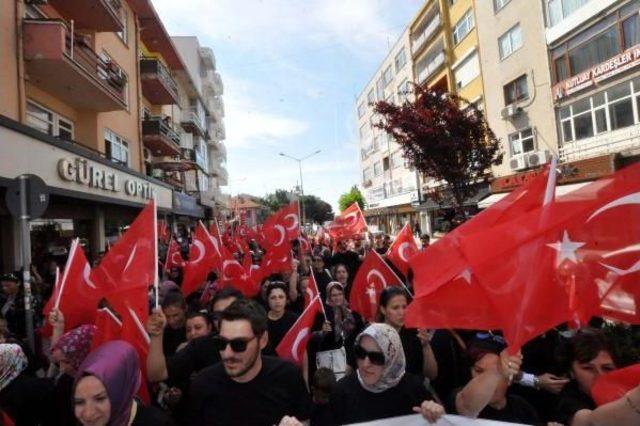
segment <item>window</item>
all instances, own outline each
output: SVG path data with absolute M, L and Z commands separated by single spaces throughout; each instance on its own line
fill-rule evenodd
M 464 38 L 474 27 L 474 23 L 473 10 L 469 9 L 465 14 L 455 25 L 453 31 L 453 38 L 454 44 L 460 43 Z
M 408 79 L 404 79 L 400 84 L 398 87 L 398 92 L 397 90 L 398 95 L 398 99 L 402 102 L 406 100 L 410 92 Z
M 402 151 L 398 150 L 391 154 L 390 158 L 391 168 L 396 168 L 402 166 L 404 162 L 403 158 Z
M 378 161 L 373 164 L 374 170 L 374 176 L 378 176 L 382 174 L 382 165 L 380 161 Z
M 366 109 L 364 104 L 362 103 L 360 103 L 357 108 L 358 118 L 361 118 L 365 113 Z
M 503 90 L 504 90 L 505 105 L 509 105 L 511 104 L 528 98 L 527 75 L 525 74 L 513 81 L 504 86 Z
M 640 17 L 637 13 L 632 16 L 626 19 L 622 23 L 623 28 L 624 44 L 624 48 L 625 50 L 640 43 Z
M 393 79 L 393 74 L 392 67 L 390 64 L 385 70 L 383 74 L 384 87 L 386 88 L 388 85 Z
M 367 139 L 370 135 L 370 128 L 368 123 L 366 123 L 361 126 L 359 132 L 361 141 Z
M 385 84 L 383 79 L 383 75 L 377 80 L 376 85 L 376 96 L 378 100 L 380 100 L 384 99 L 384 90 Z
M 510 2 L 510 0 L 494 0 L 494 11 L 497 12 L 500 10 Z
M 597 64 L 606 60 L 619 52 L 618 34 L 617 26 L 614 25 L 599 35 L 593 38 L 589 41 L 570 51 L 568 55 L 570 68 L 573 75 L 577 74 L 588 69 Z
M 119 32 L 116 33 L 119 38 L 123 41 L 125 45 L 128 45 L 128 15 L 127 10 L 123 7 L 121 7 L 121 19 L 123 26 L 123 30 Z
M 368 92 L 367 99 L 369 103 L 371 103 L 375 102 L 375 96 L 374 89 L 372 89 Z
M 129 158 L 129 146 L 127 141 L 109 129 L 105 129 L 105 151 L 107 158 L 116 163 L 128 166 Z
M 515 156 L 534 151 L 535 149 L 534 137 L 533 133 L 532 128 L 527 128 L 509 135 L 509 143 L 511 152 L 511 156 Z
M 390 93 L 385 100 L 385 102 L 392 104 L 396 103 L 395 102 L 394 92 L 390 92 Z
M 372 171 L 370 167 L 366 167 L 368 168 L 363 169 L 363 182 L 366 182 L 371 180 L 373 176 L 372 173 Z
M 522 46 L 522 39 L 521 28 L 519 24 L 517 24 L 500 37 L 498 41 L 499 47 L 500 58 L 505 59 Z
M 456 83 L 457 88 L 459 89 L 464 87 L 480 75 L 480 66 L 477 51 L 475 51 L 465 59 L 458 65 L 454 71 Z
M 560 131 L 563 143 L 581 140 L 605 132 L 623 128 L 640 123 L 634 111 L 633 103 L 636 102 L 636 110 L 640 105 L 640 79 L 636 79 L 632 82 L 625 82 L 595 94 L 589 97 L 578 100 L 564 107 L 559 110 Z
M 58 114 L 39 105 L 32 101 L 27 101 L 27 124 L 32 127 L 42 132 L 64 140 L 74 140 L 74 126 L 73 122 L 63 117 Z
M 553 27 L 567 17 L 591 0 L 548 0 L 547 5 L 550 26 Z
M 404 48 L 398 52 L 395 57 L 395 68 L 397 74 L 405 65 L 407 61 L 406 58 L 406 54 Z

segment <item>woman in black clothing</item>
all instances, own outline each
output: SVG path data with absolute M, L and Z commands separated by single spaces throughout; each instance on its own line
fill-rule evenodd
M 50 397 L 53 391 L 54 379 L 36 378 L 26 374 L 27 359 L 19 344 L 0 344 L 0 409 L 6 413 L 17 426 L 27 426 L 40 424 L 44 419 L 48 419 L 51 414 Z
M 404 327 L 406 310 L 408 303 L 408 299 L 406 291 L 402 288 L 398 287 L 387 287 L 381 292 L 380 299 L 378 317 L 378 322 L 383 322 L 393 327 L 399 333 L 405 354 L 407 366 L 406 367 L 407 371 L 418 376 L 425 376 L 432 380 L 436 378 L 438 373 L 438 368 L 434 353 L 430 345 L 431 335 L 427 330 L 408 329 Z
M 2 317 L 6 319 L 9 331 L 21 339 L 26 339 L 26 325 L 25 318 L 24 295 L 22 283 L 17 273 L 10 273 L 0 276 L 0 282 L 2 289 L 0 296 L 0 313 Z M 41 312 L 40 299 L 35 295 L 33 295 L 32 302 L 32 308 L 33 312 L 37 313 Z M 34 327 L 38 321 L 38 315 L 34 315 Z
M 298 317 L 292 312 L 286 309 L 288 301 L 288 286 L 282 282 L 273 282 L 268 285 L 266 292 L 266 297 L 269 309 L 267 314 L 268 318 L 268 332 L 269 342 L 263 353 L 267 355 L 276 355 L 275 349 L 287 332 L 293 325 Z
M 137 353 L 131 345 L 123 341 L 114 340 L 102 345 L 89 354 L 80 367 L 74 385 L 74 412 L 77 419 L 83 426 L 149 426 L 153 425 L 166 426 L 173 424 L 169 417 L 162 411 L 154 407 L 142 405 L 134 396 L 141 385 L 141 375 Z
M 355 374 L 348 375 L 338 382 L 336 392 L 332 395 L 330 404 L 334 423 L 340 425 L 406 415 L 419 411 L 429 422 L 434 422 L 445 413 L 443 407 L 432 401 L 428 392 L 419 378 L 405 371 L 405 357 L 399 335 L 393 327 L 385 324 L 374 323 L 370 325 L 357 337 L 355 349 L 357 360 L 357 370 Z

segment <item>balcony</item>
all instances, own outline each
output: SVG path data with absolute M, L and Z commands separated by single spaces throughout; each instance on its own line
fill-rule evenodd
M 197 165 L 202 171 L 206 173 L 208 172 L 206 155 L 204 155 L 197 150 L 195 152 L 195 161 Z
M 195 107 L 189 107 L 182 110 L 182 114 L 181 125 L 185 131 L 197 134 L 204 137 L 205 129 L 204 120 Z
M 444 65 L 445 60 L 445 56 L 444 51 L 440 51 L 431 61 L 430 60 L 424 69 L 418 73 L 418 84 L 422 84 L 424 82 Z
M 427 41 L 431 39 L 441 25 L 441 16 L 438 12 L 438 14 L 434 16 L 430 22 L 425 28 L 417 37 L 413 39 L 411 46 L 411 52 L 414 57 L 418 55 L 424 46 L 425 47 L 427 45 Z
M 180 136 L 171 127 L 167 122 L 159 117 L 153 117 L 147 120 L 143 120 L 142 127 L 143 142 L 145 146 L 151 150 L 154 155 L 159 156 L 175 156 L 180 154 Z
M 154 105 L 170 105 L 179 103 L 179 96 L 177 84 L 166 67 L 160 60 L 153 58 L 146 58 L 144 57 L 140 59 L 140 68 L 142 93 L 149 102 Z
M 208 107 L 209 111 L 215 119 L 217 121 L 221 121 L 225 115 L 223 99 L 218 96 L 209 98 Z
M 587 139 L 583 139 L 575 142 L 565 142 L 559 149 L 559 155 L 561 162 L 575 161 L 599 156 L 603 155 L 628 151 L 636 151 L 640 150 L 640 125 L 635 125 L 629 127 L 601 134 Z
M 123 30 L 124 26 L 121 17 L 121 3 L 117 0 L 49 0 L 48 3 L 52 6 L 64 17 L 69 20 L 73 20 L 76 29 L 87 30 L 92 30 L 100 32 L 119 32 Z
M 221 141 L 226 139 L 226 132 L 225 127 L 223 121 L 212 121 L 210 120 L 208 132 L 210 138 L 216 141 Z
M 212 70 L 215 70 L 216 66 L 216 62 L 214 53 L 212 49 L 207 47 L 201 47 L 199 51 L 200 52 L 200 56 L 206 67 L 207 67 Z
M 221 96 L 224 91 L 222 80 L 220 76 L 217 72 L 213 71 L 209 71 L 206 76 L 202 81 L 202 90 L 205 96 Z
M 24 19 L 23 24 L 23 45 L 26 71 L 28 75 L 29 82 L 56 97 L 77 108 L 100 112 L 126 110 L 127 106 L 125 94 L 127 86 L 127 77 L 115 62 L 102 59 L 90 46 L 86 39 L 70 30 L 63 20 L 35 19 Z
M 224 186 L 228 184 L 228 173 L 225 167 L 222 163 L 218 158 L 209 158 L 209 174 L 217 178 L 219 183 Z

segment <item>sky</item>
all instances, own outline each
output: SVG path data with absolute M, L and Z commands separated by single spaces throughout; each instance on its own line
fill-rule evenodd
M 170 35 L 196 35 L 201 45 L 211 47 L 216 57 L 216 65 L 224 83 L 225 124 L 229 185 L 222 190 L 234 196 L 241 193 L 263 196 L 277 189 L 293 189 L 300 181 L 297 162 L 279 155 L 281 153 L 300 158 L 317 151 L 322 151 L 302 163 L 304 193 L 317 196 L 331 204 L 337 213 L 338 197 L 360 181 L 357 147 L 356 98 L 372 77 L 392 46 L 421 5 L 419 0 L 152 0 Z

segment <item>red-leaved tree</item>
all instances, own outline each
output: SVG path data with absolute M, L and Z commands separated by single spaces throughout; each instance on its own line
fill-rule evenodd
M 499 141 L 488 125 L 481 111 L 474 105 L 456 95 L 415 85 L 413 91 L 415 96 L 413 101 L 406 100 L 401 106 L 382 101 L 374 103 L 374 111 L 382 117 L 375 126 L 384 130 L 401 145 L 406 160 L 426 177 L 445 182 L 456 206 L 461 207 L 465 199 L 473 196 L 477 191 L 477 183 L 486 181 L 490 173 L 490 166 L 500 164 L 502 160 Z

